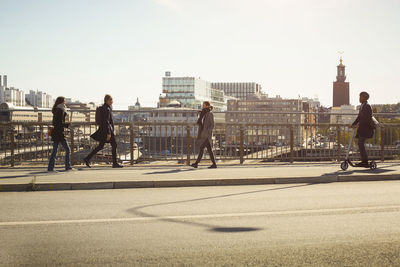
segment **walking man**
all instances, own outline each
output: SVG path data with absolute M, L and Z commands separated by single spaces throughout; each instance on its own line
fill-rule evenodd
M 351 126 L 351 127 L 355 128 L 358 124 L 358 127 L 356 137 L 358 140 L 358 145 L 361 157 L 361 162 L 356 164 L 357 167 L 369 167 L 368 160 L 368 156 L 365 147 L 365 143 L 366 139 L 373 137 L 375 127 L 372 118 L 372 107 L 368 104 L 369 94 L 366 92 L 361 92 L 359 96 L 360 96 L 359 100 L 361 104 L 358 116 Z
M 116 154 L 117 144 L 115 139 L 113 119 L 112 116 L 112 109 L 111 107 L 113 103 L 113 99 L 110 95 L 106 94 L 104 98 L 104 104 L 96 110 L 96 122 L 99 126 L 98 130 L 90 137 L 99 142 L 99 144 L 84 160 L 85 164 L 90 168 L 90 159 L 97 153 L 104 148 L 105 143 L 110 143 L 112 147 L 112 157 L 113 163 L 112 168 L 122 168 L 123 166 L 117 163 L 117 158 Z
M 212 149 L 212 134 L 214 126 L 214 117 L 212 113 L 213 108 L 207 100 L 203 104 L 201 113 L 197 122 L 199 126 L 198 136 L 197 140 L 200 145 L 200 149 L 198 157 L 195 163 L 190 166 L 197 168 L 198 164 L 201 161 L 204 151 L 206 147 L 211 159 L 213 164 L 208 168 L 217 168 L 216 162 L 214 156 Z

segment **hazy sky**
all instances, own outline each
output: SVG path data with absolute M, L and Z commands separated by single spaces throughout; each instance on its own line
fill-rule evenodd
M 85 101 L 101 102 L 104 93 L 112 93 L 118 107 L 126 107 L 139 97 L 143 106 L 155 105 L 161 90 L 161 78 L 167 70 L 178 76 L 195 76 L 211 81 L 252 81 L 260 83 L 266 93 L 285 97 L 318 96 L 324 105 L 332 106 L 332 87 L 339 58 L 338 51 L 345 51 L 343 57 L 351 92 L 351 102 L 356 104 L 358 91 L 367 89 L 371 94 L 371 103 L 396 103 L 400 101 L 400 0 L 394 0 L 242 0 L 113 0 L 70 0 L 66 1 L 42 0 L 0 0 L 0 74 L 8 74 L 9 84 L 24 90 L 40 89 L 55 96 L 62 95 Z

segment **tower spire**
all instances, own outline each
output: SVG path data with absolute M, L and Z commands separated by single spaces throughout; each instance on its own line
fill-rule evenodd
M 333 84 L 333 107 L 339 107 L 342 105 L 349 105 L 349 93 L 350 87 L 349 89 L 349 84 L 346 80 L 345 67 L 347 67 L 343 64 L 343 60 L 342 57 L 343 51 L 339 51 L 340 57 L 340 62 L 338 66 L 337 67 L 337 73 L 336 80 Z

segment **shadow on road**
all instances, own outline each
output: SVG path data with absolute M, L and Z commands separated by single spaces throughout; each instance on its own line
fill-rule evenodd
M 243 227 L 215 227 L 210 229 L 209 230 L 209 231 L 218 232 L 230 233 L 241 232 L 249 232 L 253 231 L 262 230 L 262 228 Z
M 0 179 L 17 178 L 21 178 L 37 176 L 47 175 L 48 174 L 47 171 L 34 171 L 36 172 L 31 172 L 19 175 L 12 175 L 0 176 Z
M 353 169 L 346 171 L 339 170 L 334 172 L 322 174 L 322 176 L 342 175 L 347 175 L 355 173 L 366 174 L 381 174 L 394 171 L 397 171 L 393 169 L 379 168 L 372 170 L 368 168 L 363 168 L 357 167 Z M 348 168 L 352 168 L 351 166 Z
M 170 169 L 172 170 L 157 171 L 146 173 L 144 173 L 144 175 L 148 175 L 161 174 L 167 174 L 183 172 L 187 172 L 194 171 L 194 169 Z
M 313 184 L 300 184 L 302 185 L 285 186 L 283 187 L 267 189 L 251 191 L 236 193 L 214 196 L 192 199 L 152 204 L 135 207 L 127 210 L 127 212 L 143 217 L 147 217 L 158 218 L 158 220 L 168 222 L 177 223 L 192 226 L 196 226 L 200 227 L 207 228 L 207 231 L 216 232 L 226 233 L 247 232 L 262 230 L 262 228 L 244 227 L 223 227 L 206 223 L 192 222 L 176 219 L 171 218 L 167 218 L 146 212 L 142 211 L 143 209 L 153 207 L 170 205 L 186 203 L 206 200 L 224 198 L 241 195 L 251 194 L 263 192 L 282 190 L 286 189 L 302 187 L 309 186 Z

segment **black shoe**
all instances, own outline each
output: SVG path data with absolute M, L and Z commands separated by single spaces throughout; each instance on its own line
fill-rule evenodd
M 196 163 L 189 165 L 194 168 L 198 168 L 198 164 Z
M 217 168 L 217 165 L 215 164 L 212 165 L 207 168 L 212 169 L 213 168 Z
M 83 159 L 83 160 L 87 167 L 90 168 L 91 168 L 89 160 L 86 158 Z
M 117 163 L 115 164 L 113 164 L 112 168 L 123 168 L 123 165 L 121 165 Z

